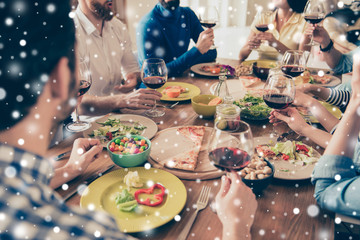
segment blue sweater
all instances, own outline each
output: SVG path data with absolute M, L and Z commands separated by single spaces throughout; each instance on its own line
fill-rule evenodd
M 197 42 L 200 33 L 204 31 L 196 15 L 190 8 L 184 7 L 179 7 L 173 11 L 166 10 L 159 2 L 151 12 L 144 16 L 140 22 L 137 29 L 137 45 L 139 62 L 141 66 L 144 60 L 148 58 L 163 58 L 169 71 L 169 76 L 179 75 L 192 66 L 199 63 L 215 61 L 217 54 L 216 50 L 209 50 L 206 54 L 201 54 L 195 46 L 189 50 L 188 49 L 191 38 L 195 42 Z

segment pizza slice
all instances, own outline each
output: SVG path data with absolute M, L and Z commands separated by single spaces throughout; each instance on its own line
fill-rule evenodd
M 165 166 L 169 168 L 174 168 L 189 171 L 194 171 L 196 167 L 197 163 L 197 161 L 200 150 L 199 148 L 195 147 L 189 151 L 183 152 L 176 155 L 170 158 L 165 161 Z
M 249 76 L 240 76 L 239 79 L 242 84 L 244 88 L 248 88 L 257 84 L 261 82 L 260 78 Z
M 326 84 L 330 82 L 331 82 L 332 78 L 330 75 L 318 76 L 320 75 L 311 75 L 311 78 L 312 76 L 314 82 L 320 84 Z
M 189 139 L 194 143 L 196 147 L 200 147 L 202 142 L 203 136 L 204 138 L 205 128 L 202 126 L 187 126 L 183 127 L 179 127 L 177 130 L 178 133 Z

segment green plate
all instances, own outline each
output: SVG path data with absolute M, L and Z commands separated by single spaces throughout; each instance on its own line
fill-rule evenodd
M 246 60 L 248 61 L 243 61 L 242 64 L 247 65 L 251 65 L 255 62 L 258 62 L 258 67 L 271 68 L 275 67 L 277 66 L 277 62 L 273 60 Z
M 138 167 L 136 168 L 120 169 L 107 174 L 101 177 L 89 185 L 82 195 L 80 202 L 80 206 L 83 208 L 99 210 L 105 211 L 112 215 L 116 220 L 119 227 L 122 232 L 129 232 L 127 233 L 146 231 L 160 226 L 172 220 L 183 208 L 186 202 L 187 196 L 186 188 L 183 184 L 177 177 L 170 173 L 159 169 L 152 168 L 148 170 L 142 167 Z M 122 191 L 126 186 L 123 182 L 123 178 L 129 171 L 138 171 L 141 180 L 144 184 L 143 188 L 148 188 L 147 183 L 160 183 L 165 187 L 167 192 L 161 205 L 155 207 L 151 207 L 143 205 L 138 205 L 137 210 L 133 212 L 123 212 L 117 209 L 115 202 L 115 197 L 117 193 Z M 133 194 L 137 189 L 132 187 L 129 193 Z M 154 194 L 158 193 L 156 188 Z
M 171 86 L 180 86 L 187 89 L 188 91 L 181 94 L 176 98 L 171 98 L 169 97 L 165 94 L 164 93 L 161 99 L 161 100 L 168 101 L 184 101 L 189 100 L 193 97 L 198 95 L 201 93 L 200 89 L 196 86 L 192 84 L 181 82 L 166 82 L 165 85 L 158 89 L 156 90 L 161 93 L 166 87 Z
M 319 101 L 332 115 L 338 119 L 340 119 L 342 117 L 342 113 L 340 109 L 338 107 L 334 106 L 322 101 Z M 319 121 L 312 115 L 310 115 L 302 114 L 305 119 L 305 120 L 309 120 L 312 123 L 319 123 Z

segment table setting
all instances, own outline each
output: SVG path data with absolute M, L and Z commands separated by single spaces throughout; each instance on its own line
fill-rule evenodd
M 68 158 L 68 153 L 75 138 L 80 137 L 101 139 L 104 150 L 82 175 L 59 188 L 57 192 L 63 197 L 67 204 L 91 210 L 98 210 L 107 212 L 115 218 L 120 230 L 140 239 L 215 239 L 221 237 L 222 227 L 214 212 L 208 207 L 215 197 L 220 187 L 220 178 L 229 168 L 239 171 L 246 184 L 252 188 L 257 197 L 258 206 L 252 231 L 252 239 L 317 239 L 321 231 L 330 239 L 333 234 L 334 225 L 332 214 L 317 207 L 313 196 L 314 188 L 310 182 L 311 173 L 317 158 L 321 156 L 323 149 L 306 139 L 274 136 L 272 124 L 268 122 L 269 106 L 282 108 L 284 103 L 267 104 L 274 89 L 266 90 L 266 79 L 259 72 L 255 75 L 254 67 L 273 69 L 280 66 L 278 62 L 263 60 L 240 62 L 235 60 L 219 59 L 217 63 L 211 63 L 194 66 L 182 76 L 174 79 L 167 79 L 158 84 L 146 85 L 164 94 L 156 108 L 162 112 L 153 115 L 145 113 L 140 114 L 128 114 L 110 113 L 94 121 L 88 129 L 76 133 L 50 149 L 47 154 L 57 167 L 65 164 Z M 218 83 L 216 79 L 229 73 L 228 68 L 222 72 L 223 66 L 231 66 L 235 73 L 226 82 L 229 96 L 234 100 L 229 103 L 217 98 L 215 91 Z M 252 144 L 240 147 L 224 146 L 219 143 L 225 139 L 242 138 L 235 134 L 242 126 L 248 126 L 250 133 L 246 137 Z M 282 158 L 285 155 L 297 155 L 304 152 L 295 150 L 290 153 L 277 143 L 290 145 L 312 152 L 313 161 L 309 162 L 301 160 L 288 161 Z M 238 153 L 246 149 L 245 153 L 233 155 L 242 158 L 230 167 L 215 161 L 222 156 L 231 160 L 230 153 Z M 259 145 L 278 149 L 278 156 L 260 156 Z M 329 110 L 337 117 L 342 117 L 338 110 L 328 105 Z M 225 137 L 220 141 L 214 142 L 221 132 Z M 290 105 L 294 99 L 293 94 L 285 104 Z M 228 108 L 220 111 L 220 105 L 229 104 Z M 129 201 L 120 200 L 129 193 Z M 308 212 L 315 208 L 318 213 L 314 215 Z M 237 77 L 234 69 L 241 69 Z M 259 79 L 252 83 L 248 79 Z M 291 132 L 288 127 L 284 133 Z M 246 66 L 247 72 L 240 66 Z M 269 95 L 268 99 L 262 95 Z M 131 184 L 127 179 L 131 177 Z

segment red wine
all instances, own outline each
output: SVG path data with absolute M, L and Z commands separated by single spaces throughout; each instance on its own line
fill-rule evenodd
M 291 65 L 286 65 L 281 67 L 282 72 L 293 77 L 296 77 L 302 74 L 304 71 L 305 70 L 304 67 L 295 66 Z
M 288 95 L 284 94 L 276 93 L 272 93 L 274 94 L 268 94 L 263 96 L 263 99 L 266 104 L 271 108 L 278 109 L 284 109 L 288 107 L 292 102 L 293 104 L 294 99 Z
M 255 26 L 258 31 L 265 32 L 269 30 L 269 28 L 267 24 L 260 24 Z
M 147 77 L 143 79 L 143 83 L 148 87 L 152 89 L 157 89 L 164 85 L 166 83 L 166 79 L 165 77 L 155 76 L 150 76 L 152 77 Z
M 216 22 L 208 21 L 200 21 L 201 25 L 205 27 L 206 28 L 211 28 L 216 26 Z
M 87 82 L 89 81 L 84 80 L 80 80 L 79 95 L 80 96 L 82 96 L 84 94 L 90 89 L 91 83 Z
M 235 170 L 240 170 L 247 166 L 250 162 L 251 157 L 249 155 L 246 151 L 241 150 L 237 148 L 226 147 L 222 147 L 214 150 L 209 153 L 209 158 L 212 163 L 214 163 L 214 166 L 222 170 L 228 170 L 226 171 Z
M 312 24 L 316 24 L 321 22 L 324 18 L 324 17 L 313 16 L 309 15 L 311 16 L 306 16 L 304 17 L 307 22 Z

